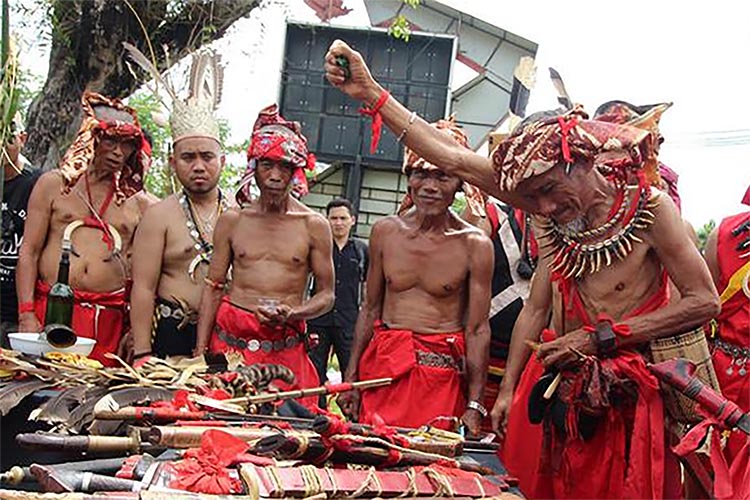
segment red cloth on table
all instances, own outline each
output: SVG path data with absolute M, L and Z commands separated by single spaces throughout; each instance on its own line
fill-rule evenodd
M 187 450 L 184 455 L 182 460 L 176 463 L 173 467 L 176 476 L 170 483 L 168 487 L 198 493 L 226 495 L 244 492 L 242 483 L 237 475 L 231 476 L 228 467 L 242 458 L 249 448 L 249 444 L 234 436 L 220 430 L 211 429 L 203 433 L 200 448 Z
M 377 322 L 371 340 L 362 355 L 359 365 L 359 380 L 391 377 L 395 380 L 391 385 L 362 391 L 360 413 L 360 423 L 379 424 L 416 428 L 439 416 L 462 416 L 466 406 L 461 374 L 455 368 L 426 366 L 417 363 L 417 351 L 445 354 L 459 360 L 463 358 L 465 350 L 463 332 L 432 334 L 421 334 L 406 330 L 389 329 Z
M 728 300 L 722 304 L 721 313 L 717 318 L 718 326 L 717 337 L 732 344 L 750 349 L 750 300 L 740 289 Z M 737 243 L 747 236 L 747 232 L 737 237 L 732 237 L 731 230 L 750 219 L 750 212 L 744 212 L 724 219 L 719 225 L 717 243 L 717 260 L 720 273 L 719 288 L 720 293 L 726 288 L 730 279 L 736 271 L 748 262 L 747 258 L 739 257 L 743 252 L 736 250 Z M 750 411 L 750 373 L 743 376 L 739 374 L 739 366 L 734 366 L 731 374 L 727 373 L 735 358 L 720 349 L 714 349 L 712 358 L 723 395 L 735 403 L 745 412 Z M 725 451 L 729 463 L 746 444 L 746 435 L 736 430 L 729 438 Z M 746 368 L 750 371 L 750 363 Z
M 618 355 L 601 361 L 603 365 L 613 370 L 616 375 L 636 381 L 638 390 L 638 399 L 635 405 L 624 409 L 610 409 L 602 418 L 592 438 L 585 442 L 579 438 L 570 438 L 562 444 L 562 463 L 557 471 L 541 470 L 543 430 L 541 425 L 532 425 L 528 418 L 528 401 L 531 390 L 543 372 L 543 366 L 534 355 L 529 361 L 520 379 L 513 398 L 506 437 L 502 450 L 502 459 L 510 474 L 519 478 L 521 491 L 527 496 L 533 498 L 675 498 L 679 496 L 679 471 L 677 459 L 668 449 L 664 429 L 663 403 L 659 395 L 658 381 L 650 373 L 642 356 L 636 352 L 621 350 Z M 573 281 L 560 281 L 559 285 L 566 308 L 566 317 L 575 318 L 587 325 L 593 325 Z M 623 316 L 621 320 L 649 313 L 669 304 L 669 292 L 667 274 L 663 273 L 660 289 L 640 306 Z
M 78 336 L 94 339 L 96 343 L 92 352 L 89 357 L 100 362 L 105 366 L 119 366 L 118 362 L 104 357 L 105 353 L 116 353 L 123 334 L 126 316 L 127 296 L 124 288 L 120 290 L 109 292 L 92 292 L 74 289 L 74 303 L 71 327 Z M 40 323 L 44 324 L 46 312 L 47 295 L 50 289 L 50 285 L 38 279 L 35 289 L 35 313 Z
M 248 349 L 240 349 L 229 345 L 220 339 L 215 330 L 211 337 L 209 349 L 213 352 L 221 352 L 236 351 L 242 353 L 246 364 L 276 364 L 285 366 L 293 372 L 295 377 L 295 384 L 289 385 L 277 380 L 273 384 L 282 390 L 290 390 L 315 387 L 319 386 L 319 377 L 307 353 L 303 342 L 298 342 L 293 346 L 277 351 L 273 350 L 269 352 L 259 349 L 253 352 Z M 294 322 L 285 326 L 273 326 L 261 324 L 256 315 L 250 311 L 239 307 L 230 302 L 225 295 L 216 313 L 216 327 L 234 337 L 247 341 L 253 339 L 272 342 L 285 339 L 290 336 L 299 336 L 305 333 L 305 321 Z M 317 396 L 298 399 L 300 403 L 309 408 L 317 408 Z

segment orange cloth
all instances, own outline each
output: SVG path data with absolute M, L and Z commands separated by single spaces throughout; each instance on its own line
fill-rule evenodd
M 105 353 L 117 353 L 125 325 L 127 300 L 125 289 L 109 292 L 92 292 L 74 289 L 74 307 L 71 327 L 78 336 L 95 339 L 97 343 L 89 357 L 99 361 L 105 366 L 120 366 L 117 362 L 104 357 Z M 46 311 L 47 295 L 50 289 L 50 285 L 38 279 L 35 290 L 35 312 L 40 323 L 44 324 Z
M 304 343 L 299 340 L 295 345 L 279 350 L 268 350 L 258 349 L 254 351 L 231 346 L 221 339 L 215 330 L 212 335 L 210 342 L 210 350 L 214 352 L 222 352 L 233 351 L 241 352 L 244 357 L 246 364 L 277 364 L 285 366 L 293 372 L 296 380 L 294 385 L 290 386 L 280 381 L 275 381 L 274 385 L 284 390 L 315 387 L 319 386 L 319 377 L 306 351 Z M 285 341 L 287 337 L 302 336 L 305 331 L 305 323 L 300 321 L 284 326 L 272 326 L 261 324 L 256 315 L 250 311 L 239 307 L 230 302 L 229 298 L 224 296 L 216 314 L 216 328 L 222 330 L 233 337 L 246 341 L 255 340 L 261 343 Z M 317 396 L 299 399 L 300 403 L 309 408 L 317 408 Z
M 359 365 L 359 380 L 388 377 L 395 379 L 391 385 L 362 391 L 360 414 L 360 422 L 376 425 L 381 424 L 415 428 L 425 424 L 436 417 L 445 416 L 461 416 L 466 406 L 461 374 L 456 368 L 429 366 L 418 363 L 418 351 L 450 356 L 459 364 L 465 353 L 463 332 L 436 334 L 420 334 L 407 330 L 395 330 L 386 328 L 378 322 L 371 340 L 361 357 Z

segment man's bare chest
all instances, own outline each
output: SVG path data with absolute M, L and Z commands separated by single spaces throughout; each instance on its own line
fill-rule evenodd
M 188 221 L 182 212 L 175 209 L 172 213 L 168 214 L 169 222 L 167 226 L 163 258 L 164 267 L 186 267 L 199 253 L 206 253 L 205 249 L 213 246 L 213 233 L 206 233 L 195 226 L 195 224 L 188 225 Z
M 402 291 L 412 288 L 420 288 L 434 295 L 449 295 L 462 288 L 468 275 L 468 257 L 465 252 L 465 246 L 459 241 L 428 242 L 405 238 L 395 238 L 386 244 L 383 253 L 383 268 L 386 281 L 390 289 L 394 291 Z
M 130 241 L 140 219 L 140 212 L 134 199 L 127 200 L 121 206 L 112 201 L 101 214 L 101 207 L 97 207 L 92 203 L 87 203 L 73 192 L 68 195 L 61 195 L 52 203 L 51 223 L 53 227 L 61 230 L 74 221 L 88 219 L 95 221 L 100 219 L 105 223 L 111 225 L 119 234 L 125 244 Z
M 281 218 L 265 219 L 261 217 L 248 217 L 239 221 L 232 234 L 232 249 L 235 260 L 250 263 L 258 261 L 276 262 L 288 265 L 296 265 L 307 263 L 310 250 L 310 236 L 304 220 L 299 218 Z
M 664 280 L 663 271 L 654 255 L 643 246 L 629 255 L 623 261 L 619 260 L 593 274 L 586 274 L 581 278 L 568 280 L 569 286 L 563 287 L 567 296 L 562 296 L 561 288 L 552 283 L 555 296 L 555 309 L 561 309 L 562 300 L 565 299 L 569 310 L 572 306 L 576 316 L 582 321 L 586 319 L 593 320 L 599 313 L 605 313 L 616 319 L 629 315 L 651 299 L 661 289 Z

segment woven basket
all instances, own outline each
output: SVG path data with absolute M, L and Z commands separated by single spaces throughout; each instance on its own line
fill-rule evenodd
M 695 375 L 705 384 L 720 393 L 720 387 L 716 376 L 704 330 L 700 327 L 692 331 L 670 337 L 657 339 L 650 342 L 650 350 L 653 362 L 657 363 L 677 358 L 684 358 L 693 362 L 696 367 Z M 671 417 L 678 422 L 684 424 L 693 424 L 704 420 L 695 410 L 696 402 L 680 393 L 677 389 L 662 383 L 662 392 L 666 409 Z

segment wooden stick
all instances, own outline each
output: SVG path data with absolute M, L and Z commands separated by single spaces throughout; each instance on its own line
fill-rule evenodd
M 237 403 L 260 404 L 282 400 L 293 399 L 337 393 L 352 390 L 358 390 L 378 387 L 392 384 L 393 378 L 381 378 L 379 379 L 366 380 L 347 384 L 332 384 L 312 388 L 270 393 L 265 393 L 238 398 L 222 400 L 223 403 Z

